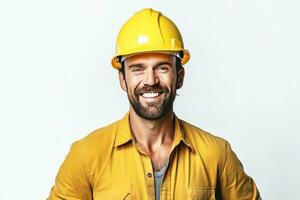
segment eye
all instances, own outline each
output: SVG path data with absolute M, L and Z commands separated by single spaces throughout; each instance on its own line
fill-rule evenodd
M 160 72 L 167 72 L 169 70 L 169 66 L 167 65 L 161 65 L 157 67 L 156 70 Z
M 130 71 L 133 72 L 141 72 L 143 69 L 142 68 L 137 66 L 132 66 L 134 67 L 131 67 Z

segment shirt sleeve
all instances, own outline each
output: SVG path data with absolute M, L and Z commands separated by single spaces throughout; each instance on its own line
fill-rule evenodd
M 259 192 L 256 185 L 251 177 L 250 177 L 245 173 L 242 165 L 236 155 L 232 150 L 229 143 L 227 141 L 225 147 L 225 152 L 223 168 L 220 179 L 222 200 L 239 200 L 243 199 L 248 200 L 261 200 Z
M 75 142 L 71 147 L 69 152 L 59 170 L 55 180 L 55 183 L 51 190 L 48 200 L 61 200 L 65 199 L 72 200 L 92 200 L 92 194 L 87 173 L 86 174 L 85 164 L 83 161 L 83 155 L 82 148 L 79 142 Z

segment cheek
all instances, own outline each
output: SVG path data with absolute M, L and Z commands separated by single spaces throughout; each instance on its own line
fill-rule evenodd
M 126 76 L 127 90 L 131 91 L 132 94 L 134 90 L 139 87 L 142 81 L 136 77 L 128 76 L 127 78 Z
M 163 76 L 160 78 L 160 82 L 162 86 L 167 87 L 173 90 L 176 89 L 176 77 L 172 75 L 166 75 L 168 76 Z

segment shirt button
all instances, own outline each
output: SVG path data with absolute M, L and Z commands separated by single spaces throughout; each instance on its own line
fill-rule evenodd
M 147 173 L 147 175 L 150 179 L 152 177 L 152 173 Z

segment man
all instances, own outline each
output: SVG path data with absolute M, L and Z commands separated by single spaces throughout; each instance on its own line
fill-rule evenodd
M 96 200 L 136 199 L 141 200 L 180 200 L 191 199 L 212 200 L 216 199 L 229 200 L 249 199 L 254 200 L 261 199 L 257 187 L 251 178 L 244 173 L 242 165 L 230 147 L 229 143 L 223 139 L 212 135 L 184 121 L 177 118 L 173 111 L 173 103 L 175 99 L 177 89 L 181 88 L 184 78 L 184 68 L 181 66 L 189 60 L 189 52 L 184 49 L 182 38 L 179 31 L 174 23 L 159 12 L 149 9 L 145 9 L 138 12 L 123 25 L 117 39 L 116 55 L 112 60 L 112 66 L 119 70 L 119 78 L 121 87 L 127 94 L 130 104 L 130 109 L 123 119 L 95 131 L 89 135 L 73 144 L 57 175 L 55 184 L 51 191 L 49 199 Z

